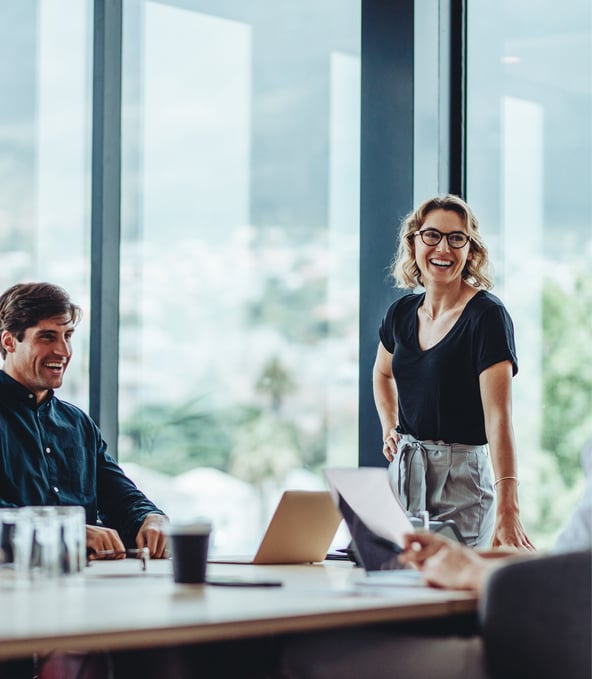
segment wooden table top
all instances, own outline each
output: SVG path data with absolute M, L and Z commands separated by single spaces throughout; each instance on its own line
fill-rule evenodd
M 19 585 L 4 573 L 0 577 L 0 659 L 61 650 L 111 650 L 192 642 L 198 643 L 361 624 L 434 618 L 471 612 L 476 609 L 476 597 L 472 593 L 444 591 L 421 586 L 368 586 L 362 570 L 347 562 L 325 562 L 321 564 L 269 566 L 208 564 L 208 577 L 230 576 L 247 579 L 280 579 L 282 587 L 227 587 L 207 585 L 181 585 L 173 582 L 171 561 L 150 561 L 145 572 L 136 558 L 117 561 L 94 561 L 80 577 L 56 582 Z

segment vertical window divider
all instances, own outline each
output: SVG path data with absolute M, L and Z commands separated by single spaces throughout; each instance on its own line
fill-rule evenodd
M 90 314 L 89 407 L 91 416 L 100 427 L 113 455 L 117 458 L 118 427 L 119 300 L 121 156 L 121 92 L 122 70 L 122 0 L 94 0 L 93 49 L 92 160 L 91 199 L 91 285 Z
M 443 159 L 447 167 L 447 186 L 442 186 L 442 192 L 450 192 L 466 199 L 466 155 L 467 81 L 467 0 L 448 0 L 447 16 L 441 16 L 441 41 L 442 45 L 441 62 L 447 59 L 446 74 L 441 72 L 440 83 L 440 92 L 447 105 L 447 111 L 440 110 L 441 120 L 445 125 L 443 130 L 447 137 L 447 151 Z
M 364 466 L 379 466 L 387 463 L 382 454 L 382 435 L 373 396 L 372 371 L 377 349 L 379 323 L 389 305 L 400 292 L 394 291 L 388 273 L 390 261 L 397 246 L 400 220 L 411 210 L 413 201 L 414 61 L 414 0 L 362 0 L 361 85 L 360 250 L 359 387 L 359 465 Z

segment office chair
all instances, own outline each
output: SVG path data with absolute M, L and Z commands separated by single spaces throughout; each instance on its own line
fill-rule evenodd
M 488 669 L 493 679 L 592 679 L 592 660 L 591 656 L 592 636 L 591 618 L 592 614 L 592 550 L 539 557 L 517 562 L 493 572 L 482 598 L 479 611 Z

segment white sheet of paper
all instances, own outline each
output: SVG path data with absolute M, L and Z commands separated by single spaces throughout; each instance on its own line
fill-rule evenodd
M 362 467 L 358 468 L 328 468 L 323 471 L 335 502 L 338 506 L 337 491 L 366 525 L 370 529 L 377 535 L 396 543 L 402 546 L 404 534 L 414 532 L 414 528 L 390 482 L 387 468 Z

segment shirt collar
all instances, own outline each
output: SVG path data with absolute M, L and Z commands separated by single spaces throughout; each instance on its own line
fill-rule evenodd
M 9 399 L 13 401 L 18 401 L 34 407 L 40 406 L 51 401 L 54 396 L 54 389 L 49 389 L 45 398 L 41 403 L 37 404 L 35 394 L 20 383 L 8 375 L 4 370 L 0 370 L 0 397 L 3 401 Z

